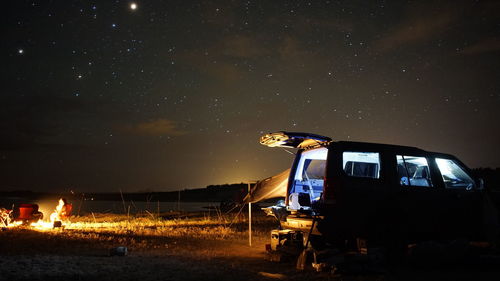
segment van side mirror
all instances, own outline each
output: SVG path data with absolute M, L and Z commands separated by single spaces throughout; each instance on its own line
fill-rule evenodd
M 477 180 L 478 188 L 479 190 L 483 190 L 484 188 L 484 180 L 482 178 L 478 178 Z

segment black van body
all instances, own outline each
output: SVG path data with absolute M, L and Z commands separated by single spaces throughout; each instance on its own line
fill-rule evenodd
M 486 234 L 483 181 L 471 177 L 471 171 L 462 162 L 452 155 L 425 151 L 414 147 L 369 143 L 341 141 L 332 141 L 327 137 L 303 133 L 278 132 L 261 136 L 261 143 L 271 147 L 291 147 L 298 148 L 291 170 L 287 188 L 286 205 L 287 217 L 281 223 L 281 228 L 303 233 L 305 237 L 313 236 L 327 244 L 342 247 L 348 243 L 362 239 L 367 241 L 372 245 L 386 245 L 395 241 L 400 241 L 407 244 L 430 240 L 443 240 L 466 239 L 472 241 L 486 241 Z

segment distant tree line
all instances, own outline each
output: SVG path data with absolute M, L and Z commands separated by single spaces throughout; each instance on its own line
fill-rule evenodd
M 153 202 L 159 201 L 166 202 L 175 202 L 179 200 L 183 202 L 241 202 L 243 198 L 247 193 L 248 188 L 246 184 L 243 183 L 239 184 L 210 185 L 205 188 L 191 189 L 187 189 L 175 191 L 161 192 L 144 192 L 122 193 L 118 192 L 96 193 L 77 193 L 71 194 L 25 191 L 12 191 L 0 192 L 0 197 L 15 197 L 27 199 L 38 200 L 46 198 L 59 197 L 63 197 L 74 201 L 85 200 L 108 201 L 122 201 Z
M 494 168 L 496 169 L 488 168 L 476 168 L 471 170 L 476 178 L 481 178 L 484 180 L 484 184 L 485 188 L 489 190 L 494 191 L 500 192 L 500 168 Z

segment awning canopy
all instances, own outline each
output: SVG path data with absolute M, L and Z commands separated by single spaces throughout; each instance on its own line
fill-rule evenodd
M 272 198 L 282 197 L 286 196 L 288 181 L 290 170 L 291 169 L 287 169 L 279 174 L 259 181 L 251 188 L 250 192 L 244 199 L 244 203 L 253 203 Z

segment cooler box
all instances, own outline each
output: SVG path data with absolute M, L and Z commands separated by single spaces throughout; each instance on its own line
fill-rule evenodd
M 37 204 L 20 204 L 19 209 L 19 217 L 16 219 L 21 220 L 28 220 L 33 219 L 33 214 L 36 212 L 38 212 L 38 208 L 39 208 Z

